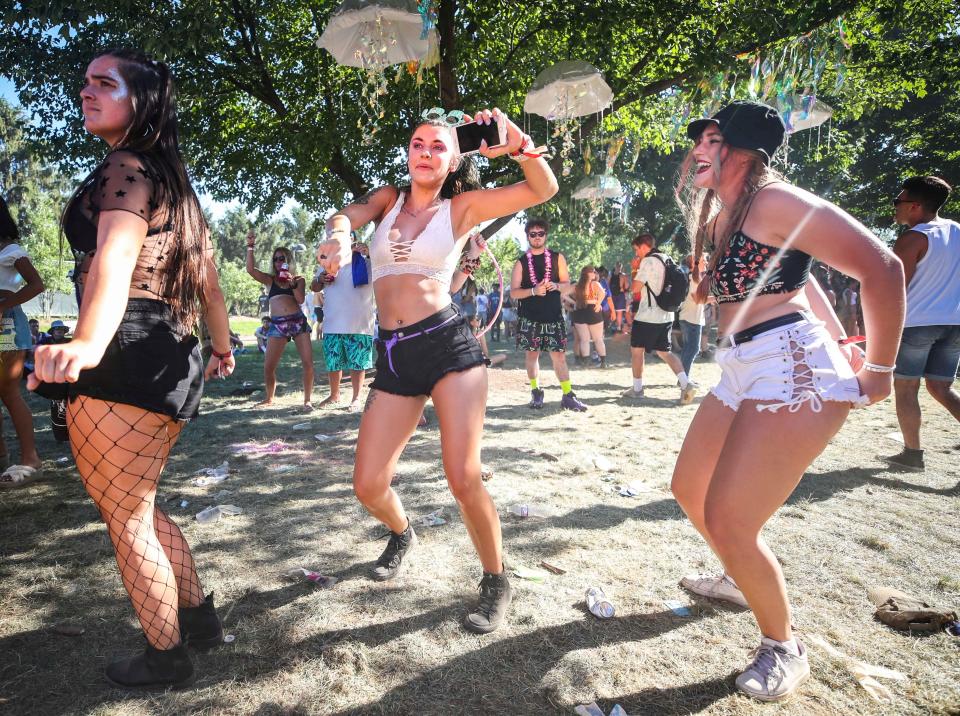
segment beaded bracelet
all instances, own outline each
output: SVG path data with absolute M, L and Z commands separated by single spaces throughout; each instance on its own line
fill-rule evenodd
M 887 374 L 895 372 L 896 366 L 886 366 L 869 362 L 865 362 L 863 366 L 864 369 L 871 372 Z

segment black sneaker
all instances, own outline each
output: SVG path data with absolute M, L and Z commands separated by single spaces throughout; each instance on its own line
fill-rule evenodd
M 212 592 L 199 606 L 178 608 L 178 614 L 182 641 L 189 646 L 199 650 L 208 650 L 223 644 L 223 631 L 221 622 L 215 610 Z
M 485 572 L 479 585 L 480 599 L 477 609 L 467 615 L 464 624 L 465 628 L 473 633 L 484 634 L 492 632 L 499 627 L 512 600 L 512 589 L 505 572 L 498 574 Z
M 402 561 L 407 552 L 417 544 L 416 536 L 408 520 L 408 527 L 401 534 L 391 532 L 387 546 L 371 571 L 371 576 L 374 580 L 383 581 L 391 579 L 397 575 L 402 565 Z
M 106 678 L 115 685 L 126 688 L 175 688 L 187 685 L 193 680 L 194 669 L 185 645 L 180 644 L 170 650 L 160 650 L 148 645 L 145 652 L 136 656 L 111 663 L 106 670 Z
M 531 394 L 532 398 L 528 406 L 533 409 L 542 409 L 544 404 L 544 391 L 541 389 L 532 389 Z
M 925 468 L 922 449 L 911 449 L 905 447 L 901 452 L 893 456 L 886 457 L 882 458 L 893 467 L 899 469 L 919 472 L 923 472 Z

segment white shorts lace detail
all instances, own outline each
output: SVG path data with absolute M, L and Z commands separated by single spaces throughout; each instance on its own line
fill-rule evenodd
M 710 392 L 728 407 L 737 411 L 744 400 L 764 401 L 757 410 L 775 412 L 784 407 L 795 413 L 807 403 L 813 412 L 820 412 L 824 401 L 848 402 L 859 408 L 867 400 L 860 395 L 859 384 L 850 365 L 822 323 L 805 319 L 794 323 L 762 333 L 751 341 L 716 351 L 716 361 L 723 371 L 719 382 Z

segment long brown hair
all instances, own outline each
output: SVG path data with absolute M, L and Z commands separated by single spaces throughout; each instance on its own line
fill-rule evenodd
M 287 247 L 276 247 L 271 253 L 271 266 L 273 271 L 272 275 L 276 276 L 278 272 L 273 257 L 279 253 L 284 256 L 284 260 L 288 267 L 288 270 L 291 275 L 295 275 L 294 259 L 292 251 Z
M 717 217 L 723 205 L 715 190 L 695 187 L 693 183 L 696 167 L 692 147 L 684 159 L 678 174 L 675 197 L 684 216 L 688 233 L 694 244 L 692 276 L 695 281 L 700 281 L 696 296 L 698 302 L 705 302 L 712 282 L 709 277 L 726 250 L 732 235 L 740 228 L 749 206 L 757 192 L 770 183 L 782 181 L 782 177 L 766 164 L 766 158 L 761 152 L 734 147 L 726 144 L 728 151 L 727 162 L 734 158 L 739 158 L 748 164 L 742 187 L 735 202 L 729 208 L 727 221 L 721 234 L 717 230 Z M 699 267 L 707 243 L 711 244 L 707 277 L 701 277 Z M 714 164 L 715 175 L 719 179 L 723 162 Z
M 457 167 L 449 172 L 441 187 L 440 198 L 449 199 L 458 194 L 482 188 L 478 167 L 472 156 L 457 155 L 454 159 Z M 453 127 L 440 119 L 419 121 L 415 124 L 411 132 L 411 137 L 418 128 L 424 126 L 440 127 L 449 130 L 453 136 L 457 130 Z M 397 188 L 401 191 L 409 193 L 410 189 L 410 183 Z
M 205 301 L 206 280 L 204 266 L 209 231 L 197 197 L 192 187 L 180 154 L 177 126 L 176 95 L 174 81 L 168 66 L 135 49 L 111 49 L 97 55 L 117 58 L 119 72 L 130 88 L 133 118 L 123 137 L 110 151 L 125 150 L 135 152 L 158 179 L 156 188 L 160 198 L 159 205 L 168 212 L 165 223 L 170 225 L 174 240 L 170 249 L 167 270 L 163 271 L 160 293 L 169 303 L 175 321 L 187 326 L 195 325 Z M 62 227 L 72 205 L 87 189 L 97 170 L 78 187 L 68 202 L 61 219 Z
M 587 290 L 595 280 L 590 278 L 590 274 L 595 273 L 595 269 L 593 265 L 588 265 L 581 268 L 580 276 L 574 291 L 576 306 L 579 309 L 587 307 Z

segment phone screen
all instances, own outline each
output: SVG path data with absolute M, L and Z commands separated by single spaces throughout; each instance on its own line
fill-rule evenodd
M 456 131 L 460 154 L 466 154 L 478 151 L 482 140 L 486 140 L 487 146 L 491 148 L 501 144 L 498 122 L 492 119 L 490 124 L 484 124 L 475 122 L 457 126 Z

